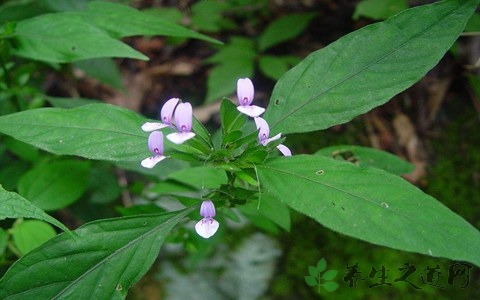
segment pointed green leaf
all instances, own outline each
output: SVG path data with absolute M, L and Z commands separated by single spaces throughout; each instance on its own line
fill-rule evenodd
M 407 0 L 363 0 L 356 6 L 355 11 L 353 15 L 353 19 L 358 19 L 361 17 L 365 17 L 370 18 L 375 20 L 386 19 L 408 8 Z
M 221 103 L 220 110 L 220 115 L 222 126 L 222 131 L 224 135 L 229 133 L 233 131 L 237 131 L 241 129 L 245 123 L 246 123 L 247 119 L 246 115 L 242 114 L 237 110 L 237 106 L 233 102 L 226 98 L 224 98 Z
M 64 63 L 79 60 L 103 57 L 124 57 L 145 60 L 149 59 L 144 55 L 133 49 L 124 43 L 111 37 L 103 30 L 90 24 L 91 23 L 72 12 L 61 12 L 41 15 L 33 18 L 27 19 L 18 23 L 16 29 L 14 54 L 31 59 L 57 63 Z
M 324 271 L 326 272 L 322 274 L 321 278 L 324 280 L 333 280 L 336 276 L 338 273 L 338 271 L 334 270 L 326 270 L 328 271 Z
M 88 10 L 75 12 L 75 15 L 79 15 L 86 20 L 100 28 L 103 28 L 117 38 L 142 35 L 157 35 L 194 38 L 203 40 L 218 44 L 222 44 L 219 41 L 181 26 L 151 14 L 140 11 L 128 6 L 117 3 L 113 3 L 104 1 L 93 1 L 88 4 Z
M 326 260 L 324 258 L 320 259 L 317 263 L 317 267 L 316 265 L 318 271 L 321 272 L 322 272 L 326 269 L 327 265 Z
M 318 156 L 299 155 L 291 157 L 281 157 L 269 160 L 266 164 L 257 166 L 263 193 L 271 194 L 285 202 L 292 208 L 313 218 L 325 226 L 341 233 L 376 244 L 407 251 L 411 251 L 433 256 L 468 261 L 480 266 L 480 232 L 459 216 L 440 203 L 400 177 L 379 169 L 359 166 L 346 162 Z M 470 241 L 467 243 L 458 243 L 458 240 Z
M 315 16 L 315 13 L 300 13 L 296 14 L 289 14 L 278 19 L 269 24 L 265 31 L 260 35 L 258 43 L 259 45 L 259 50 L 263 52 L 264 51 L 282 42 L 287 41 L 297 36 L 303 32 L 310 22 Z
M 83 71 L 89 76 L 98 80 L 103 83 L 108 85 L 116 89 L 121 90 L 124 88 L 123 86 L 121 74 L 118 66 L 112 58 L 96 58 L 92 59 L 77 61 L 73 65 Z
M 147 146 L 148 133 L 142 131 L 141 126 L 146 119 L 129 110 L 116 106 L 98 103 L 96 104 L 86 105 L 71 109 L 53 108 L 44 108 L 25 111 L 0 117 L 0 131 L 17 139 L 53 153 L 63 155 L 77 155 L 92 159 L 124 161 L 136 160 L 140 161 L 150 155 Z
M 270 99 L 270 103 L 264 117 L 269 122 L 272 134 L 279 133 L 307 132 L 327 128 L 333 125 L 343 123 L 384 103 L 419 80 L 428 71 L 433 68 L 461 33 L 468 19 L 478 4 L 479 0 L 448 0 L 407 10 L 385 21 L 368 26 L 345 36 L 326 47 L 313 53 L 285 74 L 277 83 Z
M 103 1 L 93 1 L 88 4 L 88 9 L 45 14 L 21 21 L 17 25 L 16 29 L 14 53 L 20 56 L 49 62 L 62 63 L 95 58 L 112 57 L 123 57 L 148 60 L 146 56 L 117 39 L 124 37 L 142 35 L 162 35 L 202 39 L 219 44 L 217 40 L 190 30 L 179 25 L 140 11 L 125 5 Z
M 305 282 L 310 286 L 317 286 L 318 284 L 317 279 L 314 277 L 309 276 L 305 276 Z
M 278 80 L 281 76 L 287 72 L 290 66 L 286 60 L 281 57 L 269 55 L 262 55 L 259 59 L 259 67 L 263 74 L 273 80 Z
M 40 164 L 27 172 L 21 177 L 18 183 L 18 188 L 19 194 L 30 200 L 34 204 L 40 208 L 47 211 L 56 210 L 63 208 L 73 203 L 80 198 L 87 188 L 90 165 L 89 161 L 69 160 L 60 160 L 56 161 L 52 161 Z
M 218 100 L 234 92 L 236 88 L 236 82 L 238 78 L 245 77 L 251 77 L 254 73 L 254 61 L 256 54 L 253 42 L 248 39 L 236 37 L 232 37 L 230 43 L 221 48 L 218 52 L 206 61 L 210 63 L 219 63 L 209 73 L 207 84 L 207 94 L 205 102 L 208 103 Z
M 91 299 L 124 299 L 129 288 L 145 274 L 157 257 L 159 250 L 167 235 L 176 224 L 195 208 L 191 207 L 182 211 L 162 214 L 128 217 L 95 221 L 87 224 L 69 234 L 61 234 L 24 256 L 11 267 L 0 281 L 0 299 L 84 299 L 86 294 Z
M 45 221 L 65 231 L 69 231 L 63 224 L 47 214 L 42 210 L 30 202 L 19 195 L 15 193 L 6 191 L 0 185 L 0 220 L 7 218 L 32 218 Z

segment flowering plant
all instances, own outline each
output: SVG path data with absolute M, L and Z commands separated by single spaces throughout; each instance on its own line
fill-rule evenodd
M 344 123 L 384 103 L 416 82 L 434 66 L 455 41 L 478 4 L 477 0 L 449 0 L 407 10 L 385 21 L 365 27 L 311 54 L 277 81 L 267 108 L 254 105 L 254 86 L 249 78 L 240 78 L 237 83 L 237 106 L 228 98 L 222 99 L 220 109 L 221 129 L 213 135 L 193 117 L 191 104 L 176 98 L 166 101 L 160 113 L 160 122 L 148 120 L 132 111 L 115 106 L 97 103 L 71 108 L 43 108 L 27 110 L 0 117 L 0 132 L 56 155 L 72 155 L 94 161 L 110 161 L 118 167 L 150 176 L 153 182 L 160 182 L 167 176 L 188 184 L 186 195 L 167 189 L 161 191 L 177 200 L 183 208 L 166 212 L 142 214 L 137 212 L 118 218 L 96 220 L 71 231 L 44 211 L 59 208 L 50 202 L 29 201 L 19 194 L 1 189 L 0 218 L 36 218 L 50 223 L 66 231 L 27 253 L 12 265 L 0 281 L 0 298 L 82 299 L 86 292 L 94 299 L 124 298 L 129 288 L 149 270 L 166 238 L 178 230 L 212 240 L 227 227 L 224 222 L 232 209 L 254 202 L 262 217 L 288 230 L 290 226 L 289 208 L 313 218 L 325 227 L 349 236 L 387 247 L 470 262 L 480 266 L 480 232 L 461 217 L 399 176 L 412 170 L 411 165 L 396 157 L 383 152 L 364 149 L 365 157 L 351 147 L 357 163 L 335 159 L 334 154 L 345 147 L 339 146 L 313 154 L 294 154 L 284 143 L 285 135 L 319 130 Z M 21 33 L 32 25 L 26 22 L 18 25 L 18 55 L 28 58 L 31 53 L 27 43 Z M 63 48 L 51 58 L 57 62 L 73 61 L 77 54 L 70 48 L 68 56 Z M 90 165 L 66 158 L 70 172 L 82 173 Z M 96 20 L 98 26 L 104 26 L 119 36 L 128 36 Z M 137 52 L 126 51 L 130 56 L 141 58 Z M 101 9 L 106 3 L 92 2 Z M 74 15 L 81 21 L 83 11 Z M 138 22 L 137 12 L 129 12 Z M 468 246 L 455 241 L 469 241 Z M 176 169 L 166 176 L 168 168 Z M 94 55 L 87 51 L 81 55 Z

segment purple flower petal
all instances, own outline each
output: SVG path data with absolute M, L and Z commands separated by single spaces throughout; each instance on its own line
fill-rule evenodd
M 278 144 L 276 148 L 285 156 L 291 156 L 292 154 L 290 149 L 284 145 L 282 144 Z
M 177 108 L 176 108 L 174 117 L 175 119 L 175 125 L 178 131 L 182 133 L 191 131 L 192 123 L 192 107 L 190 103 L 186 102 L 187 103 L 182 103 L 178 104 Z
M 148 142 L 148 147 L 152 154 L 155 156 L 159 155 L 162 156 L 164 151 L 163 134 L 161 131 L 154 131 L 149 135 Z
M 254 95 L 254 87 L 252 81 L 248 78 L 239 78 L 237 82 L 237 94 L 239 105 L 244 106 L 248 106 L 252 103 Z
M 246 115 L 252 117 L 258 117 L 265 112 L 265 109 L 261 107 L 253 105 L 249 106 L 237 106 L 237 110 Z
M 268 142 L 269 132 L 269 128 L 268 124 L 264 119 L 260 117 L 258 117 L 254 118 L 257 130 L 259 130 L 258 137 L 259 142 L 263 145 L 266 145 Z
M 171 120 L 174 113 L 175 108 L 180 100 L 181 99 L 176 98 L 172 98 L 167 101 L 166 101 L 161 110 L 161 114 L 160 114 L 162 122 L 167 125 L 171 125 L 172 124 Z
M 172 133 L 167 135 L 167 139 L 176 144 L 182 144 L 186 141 L 194 137 L 196 134 L 192 132 L 179 132 L 175 133 Z
M 162 123 L 156 122 L 147 122 L 143 124 L 141 128 L 142 128 L 143 131 L 148 132 L 149 132 L 160 129 L 167 127 L 169 126 Z
M 219 227 L 219 223 L 215 220 L 212 218 L 204 218 L 197 223 L 196 222 L 195 229 L 197 233 L 197 234 L 204 238 L 209 238 L 215 234 Z
M 206 200 L 202 202 L 200 210 L 200 215 L 203 217 L 209 218 L 213 218 L 214 217 L 216 213 L 215 211 L 215 207 L 212 201 L 210 200 Z

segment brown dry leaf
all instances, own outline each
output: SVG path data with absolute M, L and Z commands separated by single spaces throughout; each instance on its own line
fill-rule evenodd
M 147 72 L 152 76 L 167 75 L 178 76 L 188 76 L 192 75 L 195 71 L 198 65 L 197 63 L 179 60 L 170 63 L 166 63 L 155 66 L 150 68 Z
M 428 120 L 431 124 L 435 119 L 447 92 L 451 82 L 451 78 L 446 78 L 444 79 L 436 79 L 432 82 L 428 88 L 428 92 L 429 94 L 427 103 L 428 113 Z
M 215 102 L 210 104 L 201 106 L 194 109 L 193 112 L 194 115 L 200 123 L 205 123 L 211 119 L 212 115 L 216 114 L 220 111 L 220 107 L 221 103 L 219 102 Z
M 398 138 L 398 143 L 401 147 L 405 148 L 408 159 L 411 163 L 415 165 L 415 170 L 411 173 L 403 177 L 416 184 L 426 173 L 425 169 L 426 165 L 425 158 L 426 158 L 426 154 L 421 142 L 416 133 L 415 128 L 408 116 L 399 112 L 395 117 L 393 121 L 393 126 L 396 134 Z
M 124 107 L 134 111 L 139 111 L 141 107 L 143 97 L 147 90 L 149 90 L 151 86 L 151 77 L 143 71 L 139 73 L 129 73 L 123 76 L 122 79 L 125 88 L 125 92 L 122 92 L 114 90 L 112 96 L 105 99 L 105 102 L 116 105 Z

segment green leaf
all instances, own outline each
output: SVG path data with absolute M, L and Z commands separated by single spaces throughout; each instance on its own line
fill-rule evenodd
M 32 218 L 45 221 L 65 231 L 69 230 L 61 223 L 47 214 L 42 210 L 30 202 L 19 195 L 15 193 L 6 191 L 0 186 L 0 220 L 7 218 Z
M 28 199 L 35 205 L 44 210 L 57 210 L 65 207 L 71 204 L 80 198 L 87 188 L 90 169 L 90 164 L 88 161 L 68 160 L 61 160 L 42 163 L 30 170 L 21 177 L 18 184 L 18 188 L 19 194 Z
M 38 149 L 27 144 L 17 140 L 10 137 L 5 137 L 4 142 L 8 149 L 13 153 L 22 159 L 30 162 L 34 162 L 38 160 L 40 156 Z
M 72 12 L 62 12 L 42 15 L 22 21 L 17 24 L 13 53 L 26 58 L 56 63 L 65 63 L 80 60 L 103 57 L 123 57 L 147 60 L 146 56 L 110 36 L 103 30 L 92 25 L 89 21 L 84 19 Z
M 470 18 L 467 23 L 465 27 L 465 32 L 479 32 L 480 30 L 480 14 L 478 13 L 474 13 Z M 468 75 L 470 75 L 469 73 Z
M 317 286 L 318 284 L 317 279 L 313 277 L 309 276 L 305 276 L 305 282 L 310 286 Z
M 7 233 L 4 229 L 0 228 L 0 259 L 4 254 L 5 250 L 8 244 L 8 235 Z
M 53 227 L 49 224 L 43 221 L 37 220 L 27 220 L 25 221 L 16 222 L 11 230 L 13 241 L 16 247 L 22 255 L 24 255 L 42 244 L 57 235 Z
M 148 134 L 142 131 L 141 126 L 146 120 L 132 111 L 116 106 L 98 103 L 78 107 L 73 109 L 45 108 L 24 111 L 0 117 L 0 131 L 19 140 L 56 154 L 63 155 L 78 155 L 91 159 L 121 161 L 141 160 L 151 155 L 146 146 Z
M 50 0 L 51 1 L 27 0 L 18 1 L 13 0 L 11 1 L 2 1 L 0 8 L 0 24 L 3 24 L 8 21 L 19 21 L 25 19 L 34 17 L 46 13 L 64 10 L 81 9 L 86 8 L 85 0 L 60 0 L 56 1 Z
M 385 170 L 386 171 L 398 175 L 408 174 L 414 170 L 414 166 L 408 162 L 390 153 L 372 148 L 349 145 L 336 145 L 321 149 L 314 154 L 318 154 L 336 159 L 346 160 L 361 166 L 369 166 Z
M 290 232 L 291 223 L 290 210 L 286 204 L 282 202 L 268 194 L 262 194 L 260 201 L 260 205 L 257 199 L 250 201 L 242 207 L 246 211 L 251 214 L 255 213 L 260 214 L 263 218 L 267 218 L 285 230 Z
M 209 153 L 213 147 L 211 140 L 211 135 L 210 133 L 200 121 L 193 116 L 193 121 L 192 130 L 196 133 L 198 142 L 199 150 L 202 150 L 207 152 L 205 153 Z
M 308 271 L 311 276 L 315 278 L 318 278 L 319 272 L 314 266 L 308 266 Z
M 328 270 L 320 277 L 324 280 L 333 280 L 338 273 L 338 271 L 334 270 Z
M 343 123 L 384 103 L 416 82 L 437 63 L 454 42 L 463 29 L 466 22 L 477 6 L 479 0 L 451 0 L 418 7 L 407 10 L 383 22 L 374 24 L 347 35 L 326 47 L 313 53 L 285 74 L 276 84 L 264 117 L 270 124 L 271 134 L 282 133 L 306 132 L 323 129 L 338 124 Z
M 149 14 L 124 5 L 102 1 L 93 1 L 88 4 L 88 9 L 45 14 L 21 21 L 17 25 L 14 40 L 15 47 L 14 53 L 22 57 L 56 63 L 63 63 L 95 58 L 114 57 L 123 57 L 148 60 L 146 56 L 135 50 L 117 39 L 123 37 L 141 35 L 160 35 L 197 38 L 219 44 L 217 40 L 211 38 Z
M 315 16 L 315 13 L 303 13 L 299 14 L 289 14 L 278 19 L 269 24 L 267 28 L 263 31 L 259 38 L 258 42 L 260 51 L 263 52 L 268 49 L 278 44 L 289 40 L 296 37 L 304 31 L 310 22 Z
M 0 282 L 0 299 L 84 299 L 87 292 L 90 299 L 124 299 L 129 288 L 145 274 L 157 257 L 159 250 L 167 235 L 177 223 L 196 207 L 192 207 L 182 211 L 162 214 L 127 217 L 95 221 L 87 224 L 73 231 L 74 235 L 62 234 L 57 236 L 29 253 L 12 265 Z
M 356 6 L 355 11 L 353 15 L 353 19 L 358 19 L 361 17 L 365 17 L 370 18 L 375 20 L 386 19 L 404 10 L 408 9 L 408 4 L 406 0 L 363 0 Z
M 326 269 L 327 265 L 326 261 L 323 257 L 322 259 L 320 259 L 317 263 L 316 267 L 319 272 L 323 272 Z
M 157 17 L 149 13 L 144 13 L 128 6 L 104 1 L 91 1 L 88 6 L 88 10 L 77 13 L 91 23 L 107 31 L 118 38 L 141 35 L 157 35 L 194 38 L 203 40 L 218 44 L 222 44 L 219 41 L 181 26 L 172 22 Z
M 90 174 L 88 178 L 88 192 L 87 196 L 90 203 L 103 204 L 109 203 L 120 197 L 122 190 L 119 184 L 119 180 L 113 172 L 112 168 L 108 165 L 104 166 L 100 166 L 96 165 L 91 170 Z
M 233 102 L 228 99 L 224 98 L 221 103 L 220 110 L 220 116 L 222 127 L 222 131 L 224 135 L 234 131 L 240 130 L 247 121 L 247 117 L 243 114 L 242 114 L 237 110 L 237 106 Z
M 0 169 L 0 181 L 5 190 L 16 190 L 17 188 L 18 182 L 21 177 L 26 172 L 31 168 L 31 164 L 23 160 L 14 160 L 9 163 L 1 165 L 3 166 Z
M 300 155 L 286 158 L 281 157 L 269 160 L 266 164 L 257 166 L 263 193 L 271 194 L 280 199 L 294 209 L 313 218 L 328 228 L 350 236 L 376 244 L 407 251 L 411 251 L 433 256 L 468 261 L 480 266 L 480 232 L 469 223 L 440 203 L 400 177 L 379 169 L 359 166 L 349 163 L 319 156 Z M 457 244 L 458 239 L 468 241 L 468 244 Z
M 227 184 L 227 177 L 224 170 L 212 167 L 191 167 L 172 173 L 168 177 L 169 179 L 173 179 L 198 189 L 211 188 L 218 188 L 222 184 Z
M 83 60 L 75 62 L 74 66 L 82 70 L 89 76 L 100 81 L 101 82 L 119 90 L 124 89 L 123 85 L 121 75 L 118 67 L 112 58 L 94 58 L 96 59 Z
M 274 56 L 268 55 L 262 55 L 259 60 L 259 67 L 263 74 L 272 79 L 277 80 L 288 71 L 289 67 L 289 63 L 281 57 Z
M 226 22 L 226 20 L 222 14 L 225 10 L 229 8 L 228 2 L 210 1 L 200 1 L 193 4 L 191 8 L 192 14 L 191 21 L 193 26 L 199 30 L 203 31 L 212 32 L 219 32 L 222 28 L 221 24 Z
M 326 282 L 326 283 L 322 285 L 328 292 L 332 292 L 336 290 L 339 286 L 336 282 Z
M 58 97 L 46 96 L 46 100 L 53 106 L 59 108 L 73 108 L 89 104 L 99 103 L 99 101 L 94 99 L 82 98 L 74 98 Z
M 209 58 L 206 62 L 219 64 L 210 71 L 207 82 L 207 94 L 205 102 L 209 103 L 229 95 L 235 91 L 236 87 L 236 83 L 239 78 L 253 76 L 254 70 L 254 59 L 256 54 L 254 50 L 254 45 L 252 41 L 244 38 L 235 37 L 231 39 L 229 44 L 221 48 L 218 53 Z

